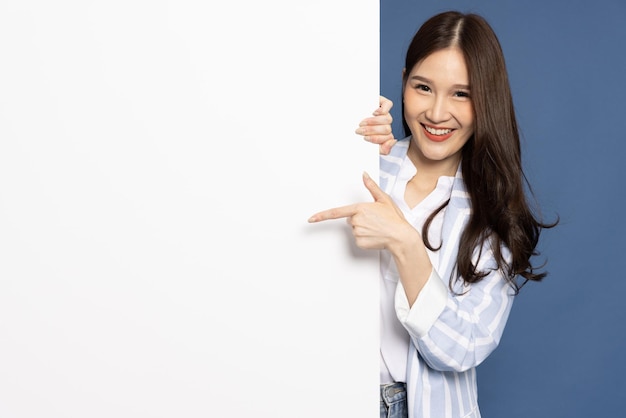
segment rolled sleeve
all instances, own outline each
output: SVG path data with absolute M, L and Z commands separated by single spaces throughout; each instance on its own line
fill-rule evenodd
M 436 271 L 433 269 L 427 281 L 412 306 L 410 306 L 404 289 L 399 280 L 395 295 L 395 304 L 396 314 L 399 320 L 412 337 L 416 338 L 420 338 L 427 334 L 445 308 L 448 297 L 448 290 Z

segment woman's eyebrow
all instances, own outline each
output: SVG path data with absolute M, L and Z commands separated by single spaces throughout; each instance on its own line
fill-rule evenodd
M 412 80 L 416 80 L 421 81 L 425 83 L 432 84 L 432 81 L 429 79 L 428 78 L 417 75 L 413 75 L 410 79 Z

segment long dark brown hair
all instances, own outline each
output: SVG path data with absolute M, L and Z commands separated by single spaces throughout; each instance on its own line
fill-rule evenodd
M 547 273 L 538 271 L 531 263 L 531 257 L 538 255 L 537 246 L 541 230 L 555 226 L 559 220 L 551 224 L 545 223 L 536 217 L 527 200 L 526 191 L 532 196 L 532 191 L 522 169 L 520 138 L 504 58 L 500 44 L 493 30 L 484 18 L 478 15 L 449 11 L 434 16 L 424 23 L 415 35 L 407 51 L 403 87 L 406 83 L 406 78 L 415 65 L 434 52 L 451 47 L 460 48 L 468 68 L 471 96 L 475 117 L 473 134 L 462 150 L 462 173 L 472 203 L 472 213 L 460 241 L 457 262 L 458 272 L 466 283 L 476 283 L 486 276 L 489 272 L 479 271 L 472 260 L 475 252 L 489 242 L 499 268 L 503 271 L 516 292 L 529 280 L 540 281 Z M 431 215 L 425 224 L 422 236 L 426 247 L 433 249 L 428 240 L 428 228 L 433 218 L 445 205 Z M 503 243 L 510 250 L 511 258 L 508 262 L 501 250 Z M 402 106 L 404 132 L 408 137 L 411 133 L 404 117 L 404 102 Z M 522 277 L 521 284 L 516 277 Z

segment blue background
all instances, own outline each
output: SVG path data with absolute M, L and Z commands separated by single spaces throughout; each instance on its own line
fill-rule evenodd
M 517 298 L 500 347 L 479 368 L 479 396 L 483 418 L 621 417 L 626 415 L 626 311 L 622 302 L 626 294 L 626 275 L 624 271 L 626 223 L 622 214 L 626 204 L 623 162 L 626 156 L 626 105 L 626 1 L 619 0 L 539 2 L 514 0 L 483 1 L 457 0 L 381 0 L 381 93 L 394 101 L 394 135 L 402 138 L 401 114 L 401 74 L 405 52 L 414 33 L 428 17 L 448 9 L 479 13 L 489 21 L 500 39 L 505 55 L 522 137 L 524 165 L 545 219 L 561 216 L 560 226 L 543 232 L 538 262 L 547 261 L 548 276 L 542 283 L 528 283 Z

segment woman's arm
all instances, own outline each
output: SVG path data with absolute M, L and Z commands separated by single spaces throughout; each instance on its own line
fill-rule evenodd
M 411 307 L 399 287 L 396 297 L 396 311 L 399 319 L 409 333 L 419 353 L 430 367 L 437 370 L 462 372 L 477 366 L 489 356 L 499 343 L 514 299 L 514 291 L 497 267 L 491 251 L 484 248 L 477 267 L 482 271 L 490 271 L 480 282 L 455 289 L 463 294 L 457 295 L 450 291 L 447 283 L 434 272 Z
M 342 218 L 347 218 L 347 222 L 351 225 L 356 245 L 364 249 L 386 249 L 391 253 L 396 262 L 407 300 L 409 305 L 417 298 L 422 288 L 431 274 L 432 266 L 422 239 L 419 233 L 405 218 L 401 211 L 393 201 L 390 196 L 383 192 L 370 176 L 364 173 L 363 178 L 364 184 L 372 196 L 374 201 L 354 204 L 326 210 L 315 214 L 308 219 L 310 223 Z

